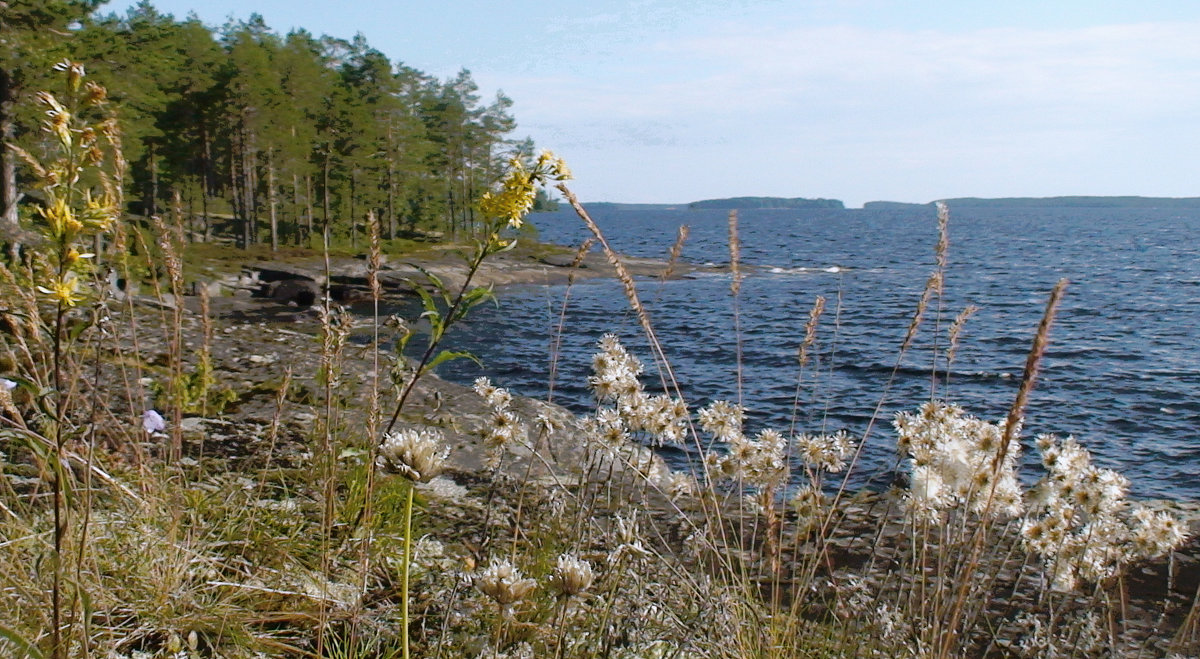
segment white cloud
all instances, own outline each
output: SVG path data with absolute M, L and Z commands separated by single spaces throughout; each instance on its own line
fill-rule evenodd
M 748 162 L 769 162 L 795 180 L 802 176 L 845 190 L 852 176 L 860 188 L 893 186 L 897 181 L 925 190 L 940 182 L 985 195 L 989 184 L 1006 194 L 1085 192 L 1075 188 L 1096 181 L 1089 193 L 1137 193 L 1148 185 L 1161 195 L 1164 186 L 1182 185 L 1180 144 L 1170 136 L 1191 131 L 1200 106 L 1200 23 L 1151 23 L 1068 29 L 982 29 L 958 33 L 880 29 L 846 26 L 769 29 L 727 26 L 719 32 L 648 42 L 598 64 L 596 71 L 558 77 L 550 84 L 533 79 L 506 82 L 526 131 L 544 129 L 598 163 L 614 161 L 603 149 L 636 149 L 640 159 L 621 168 L 624 176 L 646 180 L 657 163 L 742 167 Z M 1138 150 L 1139 143 L 1146 147 L 1136 163 L 1116 156 Z M 1052 190 L 1056 171 L 1066 190 Z M 848 197 L 875 198 L 865 190 Z

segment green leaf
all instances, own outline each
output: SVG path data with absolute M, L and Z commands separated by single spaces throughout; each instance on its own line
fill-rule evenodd
M 394 350 L 396 354 L 402 357 L 407 346 L 414 334 L 411 330 L 406 330 L 397 338 Z
M 464 318 L 471 309 L 480 304 L 489 300 L 495 300 L 494 292 L 491 286 L 477 287 L 465 293 L 460 303 L 452 317 L 447 318 L 447 325 L 452 324 Z
M 25 655 L 18 655 L 13 659 L 45 659 L 45 655 L 31 642 L 15 631 L 3 625 L 0 625 L 0 637 L 8 641 L 18 649 L 18 651 L 23 651 Z
M 441 279 L 420 265 L 414 264 L 408 264 L 426 277 L 430 281 L 446 303 L 449 304 L 449 292 Z
M 444 332 L 445 324 L 440 311 L 434 299 L 430 293 L 421 286 L 414 283 L 415 288 L 422 301 L 422 305 L 424 310 L 420 317 L 424 318 L 429 317 L 431 325 L 431 335 L 435 341 L 440 338 Z
M 424 286 L 410 280 L 408 280 L 413 286 L 416 292 L 421 299 L 423 308 L 426 313 L 438 313 L 438 308 L 435 301 L 430 293 L 426 290 Z
M 453 360 L 465 358 L 470 360 L 478 365 L 482 366 L 481 360 L 470 352 L 460 351 L 443 350 L 427 363 L 423 372 L 429 372 L 442 363 Z
M 91 326 L 90 320 L 81 320 L 71 324 L 68 333 L 68 341 L 70 344 L 74 344 L 85 330 Z

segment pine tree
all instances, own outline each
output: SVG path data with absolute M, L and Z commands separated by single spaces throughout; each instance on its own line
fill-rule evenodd
M 20 234 L 17 209 L 20 198 L 16 168 L 16 155 L 7 145 L 23 138 L 17 123 L 36 126 L 32 120 L 20 122 L 18 116 L 22 107 L 32 107 L 32 103 L 23 102 L 25 95 L 43 86 L 51 66 L 65 55 L 72 28 L 92 13 L 104 0 L 40 0 L 36 2 L 0 1 L 0 242 L 18 243 Z

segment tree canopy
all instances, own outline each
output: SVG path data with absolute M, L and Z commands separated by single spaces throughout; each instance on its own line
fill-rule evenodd
M 359 241 L 368 211 L 380 218 L 387 238 L 418 231 L 438 235 L 464 235 L 474 231 L 477 203 L 507 158 L 532 152 L 529 142 L 509 139 L 516 126 L 510 99 L 502 93 L 485 102 L 467 68 L 443 81 L 385 56 L 360 34 L 348 40 L 298 31 L 282 35 L 270 29 L 259 15 L 211 29 L 192 15 L 180 21 L 144 0 L 122 15 L 96 13 L 101 0 L 53 0 L 16 4 L 0 13 L 1 63 L 0 76 L 0 114 L 7 141 L 36 153 L 39 117 L 18 110 L 46 78 L 53 63 L 64 58 L 84 64 L 91 78 L 105 85 L 118 111 L 129 170 L 125 184 L 131 209 L 148 215 L 178 213 L 193 238 L 228 236 L 239 243 L 302 244 L 325 229 L 352 243 Z M 23 180 L 13 170 L 13 153 L 0 148 L 8 173 L 3 208 L 13 226 Z

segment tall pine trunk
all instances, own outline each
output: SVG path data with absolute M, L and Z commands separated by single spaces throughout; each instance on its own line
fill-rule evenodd
M 387 157 L 388 161 L 387 176 L 387 216 L 388 236 L 390 240 L 394 240 L 396 235 L 395 192 L 395 165 L 393 137 L 393 116 L 389 113 L 388 118 L 387 141 L 388 150 Z
M 387 176 L 387 196 L 388 238 L 393 241 L 396 237 L 396 222 L 395 199 L 395 171 L 394 164 L 389 158 Z
M 278 229 L 277 206 L 275 175 L 273 156 L 273 149 L 268 148 L 267 153 L 267 171 L 268 175 L 267 188 L 269 211 L 270 235 L 271 249 L 272 253 L 278 251 Z
M 154 142 L 148 143 L 148 155 L 150 174 L 150 180 L 143 199 L 144 213 L 148 218 L 158 214 L 157 204 L 158 190 L 158 164 L 156 148 Z
M 244 217 L 243 222 L 243 243 L 247 248 L 256 241 L 256 229 L 254 225 L 255 207 L 253 176 L 254 171 L 252 135 L 243 129 L 242 170 L 242 182 L 240 187 L 243 198 Z
M 311 175 L 306 174 L 305 181 L 306 197 L 305 195 L 307 231 L 304 239 L 309 240 L 313 232 L 313 223 L 314 215 L 313 202 L 312 179 Z
M 204 216 L 203 220 L 204 242 L 212 241 L 212 226 L 209 211 L 209 198 L 212 186 L 211 145 L 205 121 L 201 117 L 200 126 L 200 134 L 202 145 L 201 188 L 202 211 Z
M 246 242 L 247 232 L 246 228 L 248 220 L 246 216 L 246 210 L 240 182 L 241 176 L 240 168 L 244 165 L 244 158 L 242 154 L 244 148 L 240 135 L 233 140 L 232 150 L 229 156 L 230 195 L 235 219 L 240 219 L 240 230 L 235 229 L 239 246 L 243 249 L 248 249 L 250 245 Z
M 302 226 L 301 220 L 302 216 L 301 194 L 298 174 L 292 172 L 292 212 L 294 227 L 293 243 L 297 245 L 301 244 Z
M 330 200 L 329 196 L 330 192 L 329 187 L 330 165 L 330 154 L 328 150 L 324 153 L 323 170 L 323 234 L 327 235 L 330 224 Z
M 358 236 L 356 210 L 357 192 L 356 187 L 358 170 L 356 168 L 351 170 L 350 193 L 350 218 L 351 240 L 351 250 L 357 250 L 357 234 Z
M 18 198 L 16 180 L 15 154 L 6 145 L 13 140 L 15 125 L 13 114 L 16 90 L 14 88 L 10 72 L 0 65 L 0 245 L 7 245 L 15 260 L 19 247 L 20 234 L 17 208 Z

